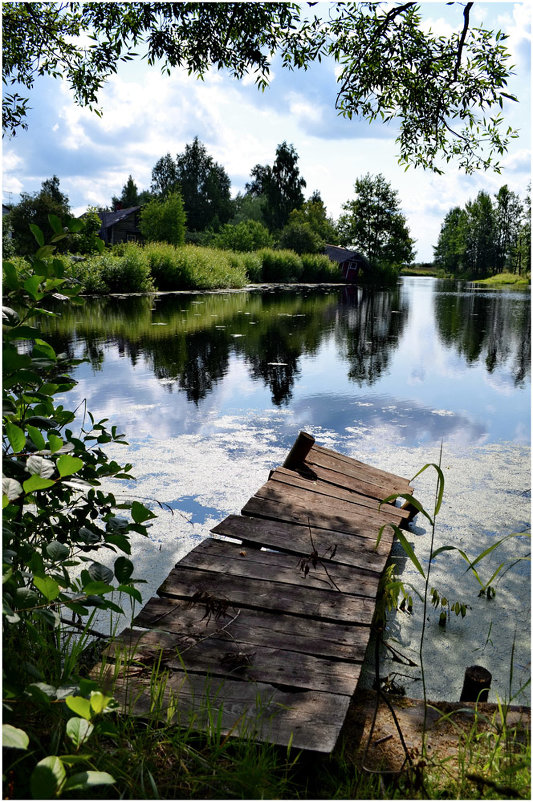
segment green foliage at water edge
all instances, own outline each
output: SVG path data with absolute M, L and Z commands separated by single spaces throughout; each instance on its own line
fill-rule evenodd
M 132 533 L 147 536 L 147 522 L 155 515 L 138 501 L 118 503 L 113 494 L 99 489 L 108 478 L 131 479 L 131 465 L 110 460 L 102 447 L 107 443 L 126 443 L 116 426 L 108 427 L 106 419 L 97 421 L 89 411 L 70 410 L 59 400 L 77 384 L 69 373 L 81 360 L 56 352 L 43 335 L 41 320 L 57 315 L 51 308 L 56 303 L 79 304 L 82 285 L 66 272 L 64 261 L 55 257 L 55 244 L 84 229 L 81 221 L 70 221 L 66 231 L 58 217 L 50 214 L 49 220 L 54 235 L 48 245 L 39 226 L 31 226 L 38 250 L 22 265 L 7 261 L 3 265 L 4 298 L 3 319 L 3 468 L 2 491 L 3 521 L 3 718 L 11 751 L 4 762 L 5 771 L 22 761 L 33 798 L 50 798 L 115 782 L 111 775 L 95 770 L 90 753 L 78 752 L 100 724 L 94 720 L 111 707 L 112 698 L 101 693 L 96 683 L 85 680 L 79 674 L 78 658 L 96 609 L 122 615 L 121 598 L 142 603 L 130 556 Z M 40 728 L 44 725 L 52 734 L 44 746 L 40 739 Z

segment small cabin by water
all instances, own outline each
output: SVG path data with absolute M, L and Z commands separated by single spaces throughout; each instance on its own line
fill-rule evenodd
M 368 261 L 364 255 L 357 251 L 350 250 L 343 247 L 331 245 L 326 245 L 324 249 L 325 254 L 333 261 L 338 263 L 339 267 L 346 282 L 351 283 L 355 283 L 359 277 L 360 273 L 368 271 L 370 266 Z

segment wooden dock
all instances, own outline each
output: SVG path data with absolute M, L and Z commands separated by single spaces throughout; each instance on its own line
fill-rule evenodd
M 392 528 L 387 526 L 377 547 L 378 532 L 384 523 L 406 524 L 411 512 L 379 501 L 395 492 L 413 493 L 407 480 L 316 445 L 311 436 L 301 432 L 283 466 L 273 470 L 268 480 L 245 505 L 241 515 L 230 515 L 211 531 L 216 537 L 203 541 L 173 568 L 165 581 L 128 628 L 107 648 L 103 662 L 95 670 L 114 682 L 114 696 L 131 714 L 155 716 L 199 729 L 215 726 L 234 735 L 247 734 L 258 740 L 323 752 L 332 751 L 357 685 L 370 634 L 380 577 L 388 558 L 393 540 Z

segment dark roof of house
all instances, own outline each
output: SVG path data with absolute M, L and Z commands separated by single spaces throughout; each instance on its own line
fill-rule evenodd
M 108 228 L 128 217 L 132 214 L 138 211 L 141 207 L 139 206 L 135 206 L 126 209 L 122 209 L 111 212 L 97 212 L 102 222 L 102 229 Z
M 325 254 L 333 261 L 335 261 L 341 264 L 347 261 L 355 261 L 363 263 L 365 266 L 368 265 L 368 261 L 364 255 L 357 251 L 351 250 L 343 247 L 326 244 L 324 250 Z

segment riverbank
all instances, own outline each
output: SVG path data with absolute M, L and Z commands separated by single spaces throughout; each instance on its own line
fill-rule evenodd
M 506 273 L 501 273 L 485 279 L 475 281 L 473 284 L 491 287 L 511 287 L 525 289 L 531 284 L 530 276 L 521 276 L 516 274 Z
M 419 267 L 413 266 L 402 269 L 400 273 L 401 276 L 429 277 L 438 278 L 447 278 L 451 277 L 444 271 L 433 267 Z
M 222 289 L 243 289 L 247 284 L 278 283 L 295 284 L 302 281 L 310 283 L 343 283 L 344 279 L 338 265 L 323 254 L 298 254 L 293 251 L 265 248 L 249 253 L 189 245 L 178 247 L 163 243 L 149 243 L 145 245 L 129 243 L 117 245 L 101 253 L 83 257 L 70 254 L 61 254 L 56 257 L 62 262 L 64 274 L 82 284 L 85 294 L 96 295 L 147 293 L 158 291 L 204 291 Z M 14 257 L 11 261 L 19 272 L 29 267 L 23 258 Z

